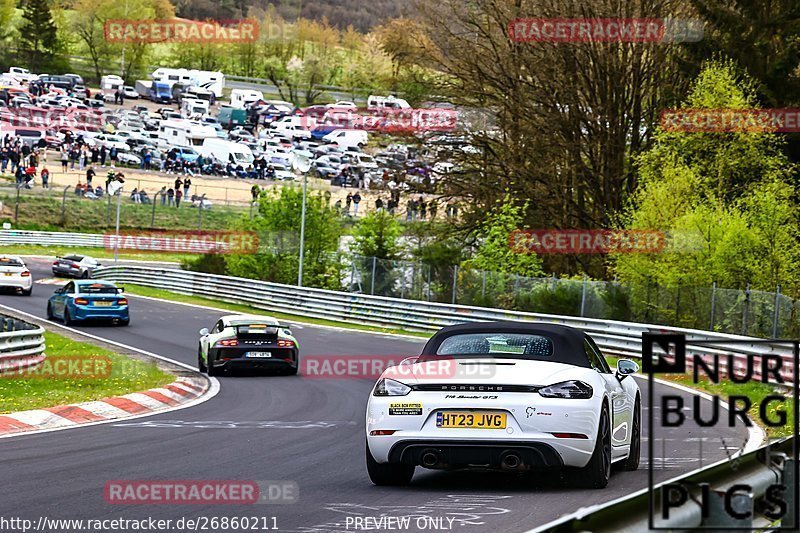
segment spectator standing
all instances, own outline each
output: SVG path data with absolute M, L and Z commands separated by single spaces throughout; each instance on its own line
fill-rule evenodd
M 167 190 L 166 186 L 163 186 L 161 190 L 159 192 L 161 199 L 161 204 L 163 207 L 166 203 L 167 199 Z
M 421 196 L 418 202 L 420 217 L 421 220 L 426 220 L 427 210 L 427 205 L 422 197 Z
M 181 198 L 183 197 L 183 193 L 180 189 L 176 189 L 175 194 L 175 204 L 176 208 L 180 207 Z
M 61 148 L 60 157 L 61 162 L 62 172 L 67 172 L 68 168 L 68 163 L 69 159 L 68 152 L 66 146 L 62 146 Z
M 144 170 L 149 173 L 152 159 L 152 154 L 149 149 L 145 148 L 145 154 L 144 152 L 143 162 Z
M 183 197 L 187 197 L 189 196 L 190 188 L 192 183 L 190 178 L 188 176 L 184 179 L 183 184 Z
M 117 160 L 118 152 L 117 148 L 113 145 L 109 151 L 109 156 L 111 163 L 111 168 L 114 169 L 116 165 Z
M 346 207 L 345 214 L 350 217 L 350 209 L 353 198 L 353 197 L 352 193 L 348 193 L 347 197 L 346 198 Z
M 99 151 L 96 145 L 91 150 L 91 162 L 94 166 L 98 163 L 99 159 Z
M 358 215 L 358 209 L 361 199 L 360 193 L 358 191 L 353 195 L 352 199 L 354 207 L 354 216 L 357 217 Z
M 253 202 L 257 201 L 260 193 L 260 189 L 258 185 L 254 184 L 251 188 L 251 193 Z
M 49 170 L 45 167 L 44 167 L 41 172 L 42 188 L 45 189 L 49 189 Z
M 378 197 L 375 202 L 376 211 L 379 212 L 383 210 L 383 200 L 379 197 Z
M 178 177 L 175 181 L 174 186 L 176 193 L 182 188 L 183 183 L 181 179 L 179 178 Z
M 86 171 L 86 183 L 88 187 L 91 187 L 93 178 L 96 174 L 96 173 L 92 167 L 89 167 Z
M 105 145 L 102 145 L 100 149 L 99 154 L 100 162 L 102 167 L 106 167 L 105 166 L 107 155 L 107 151 Z
M 437 213 L 438 205 L 435 199 L 432 199 L 429 204 L 429 206 L 430 216 L 431 220 L 435 219 Z
M 174 197 L 175 193 L 173 189 L 171 187 L 167 192 L 168 205 L 173 207 L 174 203 Z

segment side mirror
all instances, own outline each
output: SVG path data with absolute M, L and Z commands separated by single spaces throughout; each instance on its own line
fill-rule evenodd
M 639 365 L 635 362 L 631 360 L 625 359 L 620 359 L 617 364 L 616 376 L 618 380 L 622 381 L 626 377 L 639 371 Z
M 209 334 L 209 330 L 206 328 L 202 328 L 199 332 L 199 333 L 201 336 L 205 336 Z
M 117 289 L 118 293 L 124 293 L 125 291 L 124 292 L 124 287 L 118 287 Z

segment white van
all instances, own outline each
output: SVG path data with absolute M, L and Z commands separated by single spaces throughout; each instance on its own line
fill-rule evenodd
M 370 95 L 367 100 L 367 109 L 370 110 L 393 109 L 410 109 L 411 107 L 406 100 L 392 96 L 384 97 L 382 96 Z
M 341 148 L 356 147 L 360 148 L 366 145 L 368 141 L 368 132 L 361 130 L 337 129 L 328 134 L 323 137 L 324 142 L 338 145 Z
M 300 139 L 312 139 L 311 131 L 307 129 L 302 125 L 292 121 L 285 122 L 273 123 L 272 131 L 276 134 L 290 137 L 293 139 L 299 138 Z
M 205 138 L 203 142 L 202 146 L 198 147 L 198 151 L 204 158 L 215 159 L 225 164 L 230 161 L 237 165 L 242 165 L 244 168 L 251 164 L 255 159 L 251 149 L 247 146 L 243 144 L 219 138 Z
M 264 95 L 261 91 L 244 89 L 235 89 L 231 91 L 230 102 L 233 107 L 242 109 L 255 102 L 264 99 Z

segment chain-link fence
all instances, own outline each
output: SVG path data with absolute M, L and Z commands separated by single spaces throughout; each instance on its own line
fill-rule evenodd
M 354 256 L 345 272 L 343 283 L 350 291 L 389 297 L 509 309 L 542 313 L 658 324 L 769 338 L 796 336 L 800 329 L 797 316 L 800 303 L 780 293 L 779 287 L 773 292 L 719 288 L 714 284 L 707 286 L 666 287 L 655 285 L 643 286 L 585 279 L 532 278 L 503 273 L 463 269 L 457 266 L 434 266 L 420 262 L 383 260 L 375 258 Z

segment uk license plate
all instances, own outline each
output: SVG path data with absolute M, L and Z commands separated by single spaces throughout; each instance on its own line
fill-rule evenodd
M 458 428 L 481 429 L 505 429 L 507 422 L 507 415 L 504 413 L 482 412 L 441 411 L 437 413 L 436 426 L 442 428 Z
M 271 352 L 255 351 L 245 352 L 245 357 L 258 358 L 271 358 L 272 356 Z
M 13 273 L 9 272 L 7 272 L 6 271 L 5 276 L 13 276 Z
M 100 307 L 111 307 L 113 304 L 113 302 L 107 301 L 95 301 L 93 306 Z

